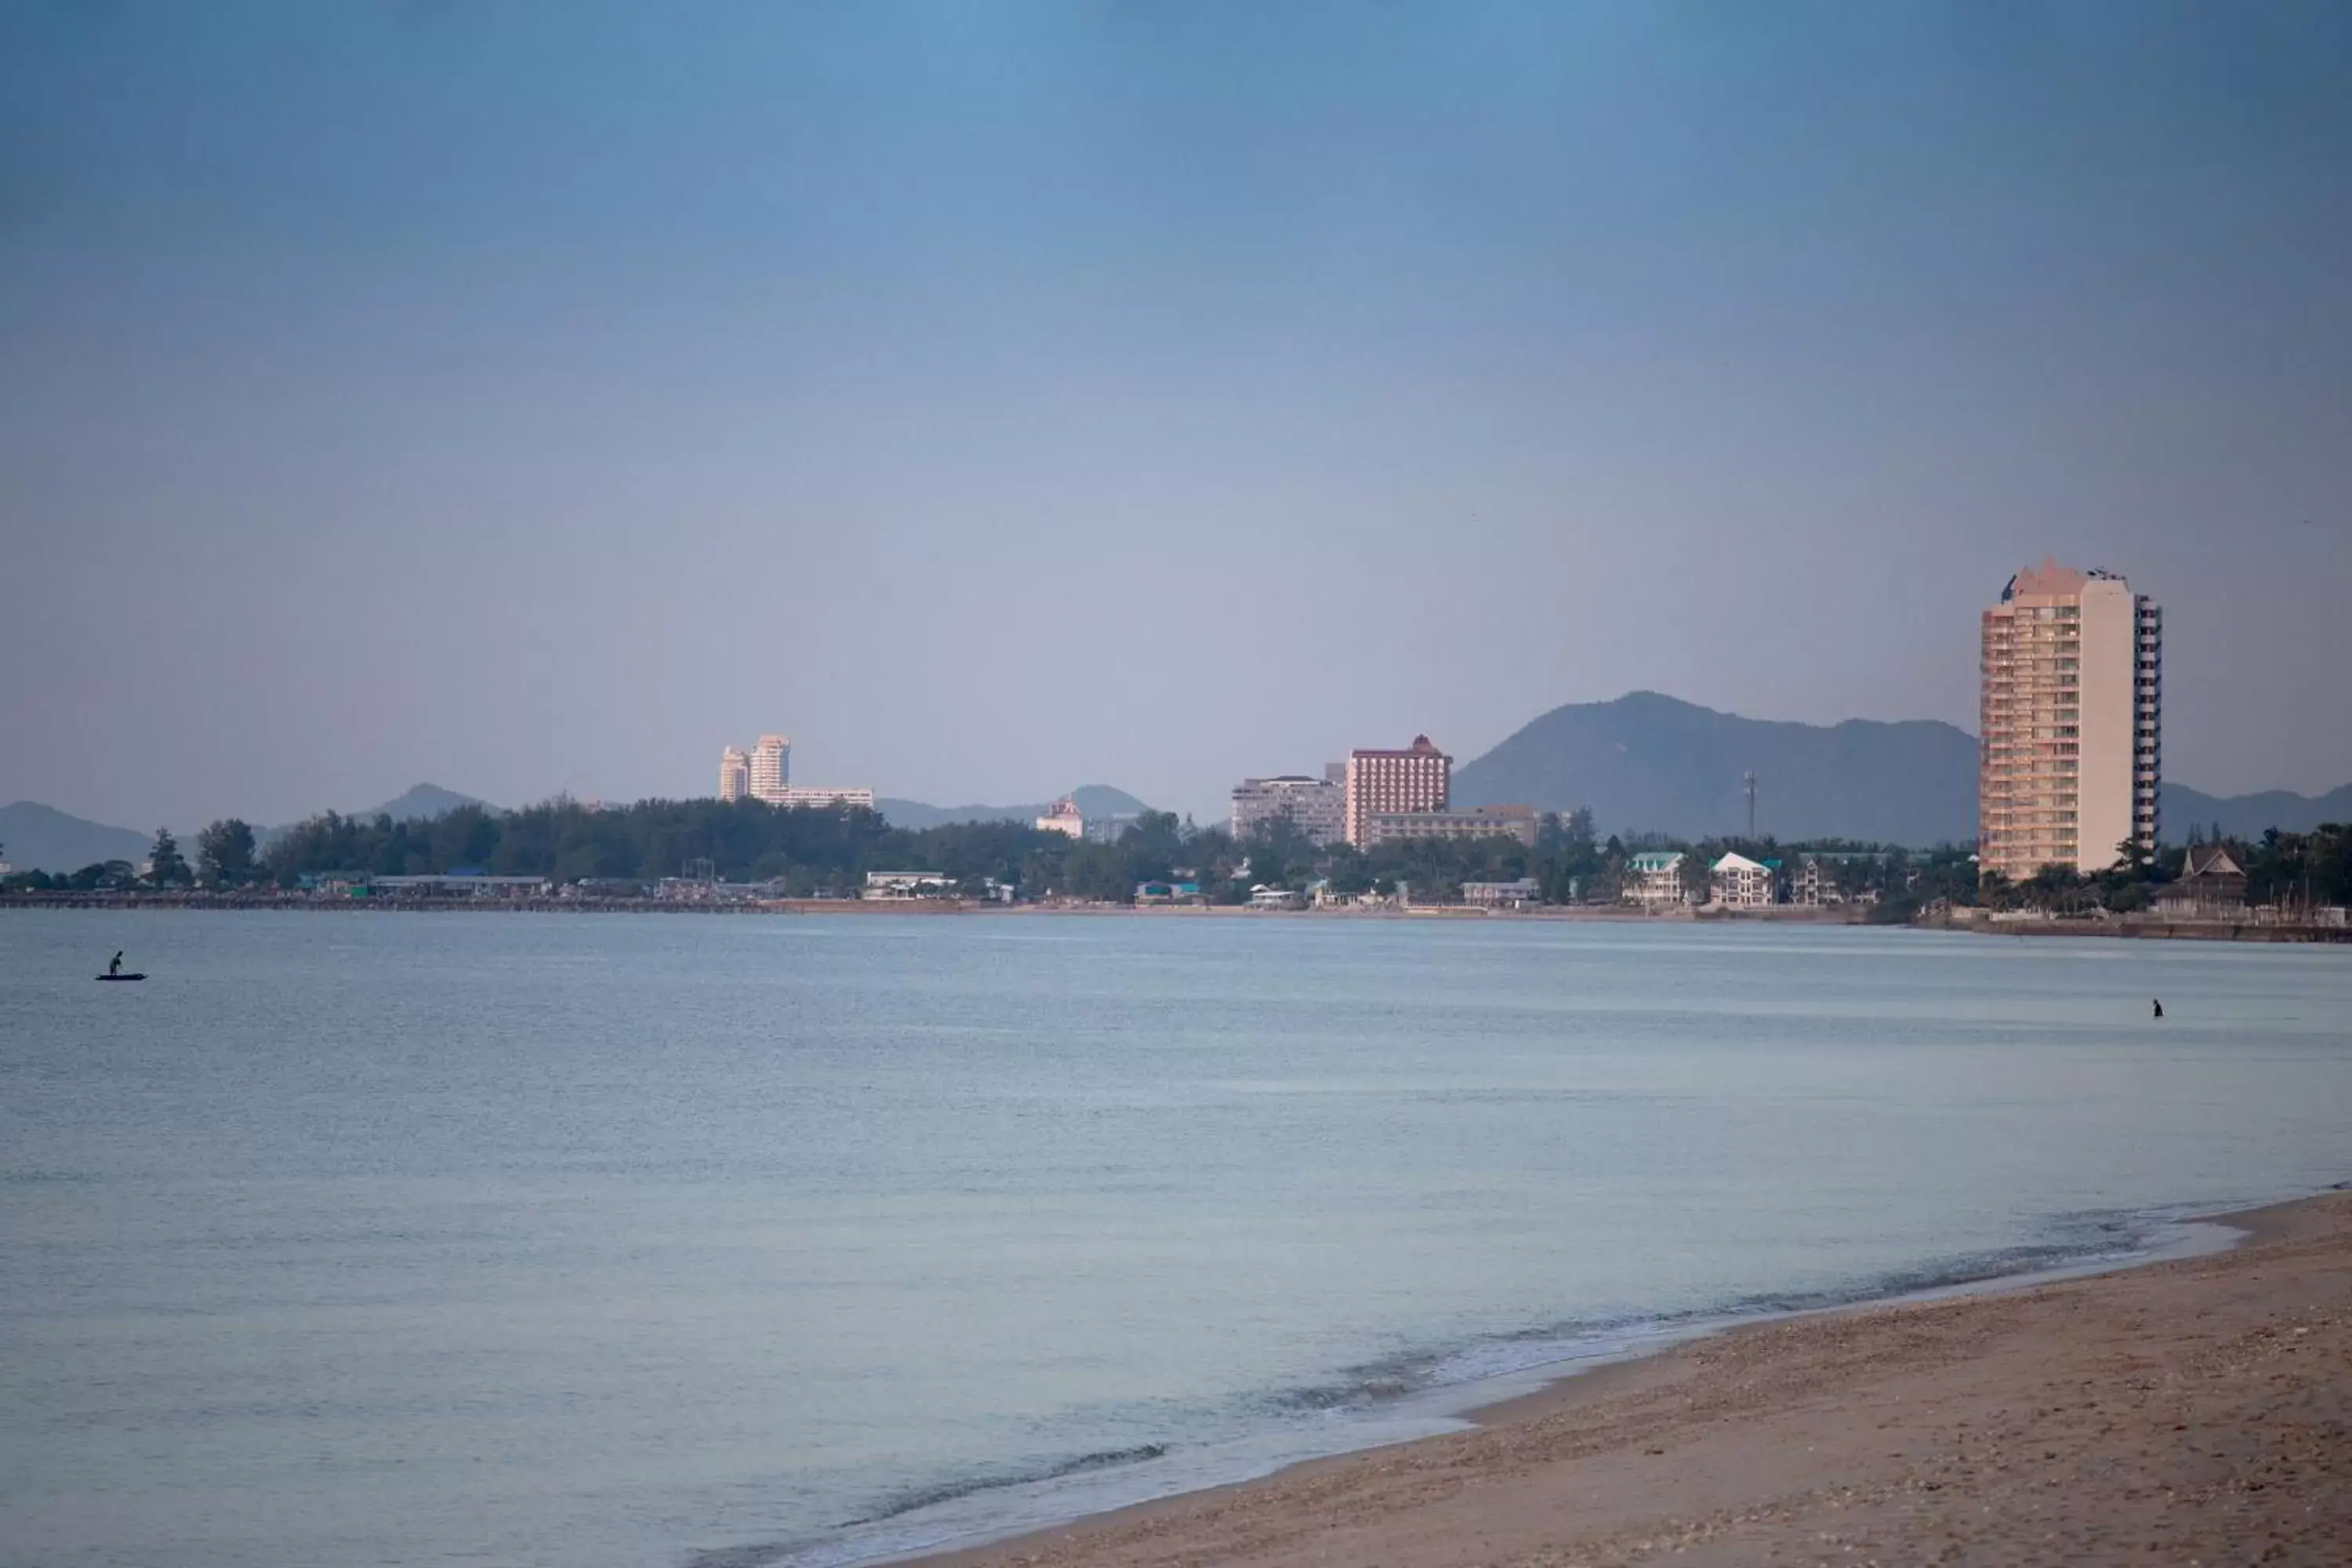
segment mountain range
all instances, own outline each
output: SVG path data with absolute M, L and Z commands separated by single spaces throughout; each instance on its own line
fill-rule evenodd
M 108 826 L 76 816 L 40 803 L 23 801 L 0 807 L 0 859 L 22 870 L 68 871 L 111 859 L 137 864 L 145 858 L 153 844 L 152 833 Z M 438 816 L 463 805 L 485 803 L 430 784 L 419 784 L 379 806 L 345 815 L 367 818 L 387 814 L 397 819 Z M 288 830 L 284 826 L 255 828 L 257 847 L 264 847 Z M 185 855 L 194 858 L 195 830 L 173 829 Z
M 1922 847 L 1972 839 L 1976 832 L 1978 742 L 1969 731 L 1937 721 L 1851 721 L 1826 726 L 1751 719 L 1639 690 L 1612 701 L 1562 706 L 1537 719 L 1454 773 L 1453 798 L 1460 805 L 1527 805 L 1544 811 L 1590 807 L 1601 833 L 1655 832 L 1685 838 L 1744 832 L 1748 820 L 1743 775 L 1758 775 L 1757 828 L 1782 839 L 1841 837 Z M 2314 798 L 2279 790 L 2224 798 L 2167 781 L 2159 801 L 2167 837 L 2178 842 L 2193 824 L 2251 838 L 2269 827 L 2306 832 L 2322 822 L 2352 819 L 2352 784 Z

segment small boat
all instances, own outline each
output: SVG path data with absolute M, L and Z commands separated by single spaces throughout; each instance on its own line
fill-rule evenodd
M 94 977 L 100 982 L 131 982 L 142 981 L 148 977 L 142 973 L 100 974 Z

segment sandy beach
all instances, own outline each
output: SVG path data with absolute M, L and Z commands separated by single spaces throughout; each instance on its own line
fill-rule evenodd
M 2226 1219 L 2251 1237 L 2230 1251 L 1992 1295 L 1850 1310 L 1759 1325 L 1583 1375 L 1487 1412 L 1478 1429 L 1300 1467 L 1261 1481 L 1171 1500 L 925 1562 L 955 1567 L 1376 1564 L 1388 1568 L 1639 1563 L 2345 1563 L 2352 1561 L 2352 1193 L 2336 1193 Z

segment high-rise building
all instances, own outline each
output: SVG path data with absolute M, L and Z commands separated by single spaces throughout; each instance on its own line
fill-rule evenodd
M 1319 847 L 1341 839 L 1345 830 L 1344 784 L 1328 773 L 1323 778 L 1292 775 L 1245 779 L 1231 792 L 1230 829 L 1234 839 L 1244 839 L 1264 832 L 1278 821 L 1287 819 L 1299 833 Z
M 1047 814 L 1035 819 L 1035 826 L 1038 831 L 1061 833 L 1074 839 L 1083 840 L 1086 836 L 1086 821 L 1073 796 L 1065 796 L 1055 803 Z
M 782 802 L 790 773 L 790 742 L 788 737 L 779 734 L 766 734 L 760 737 L 750 755 L 748 765 L 748 788 L 752 798 L 774 804 Z
M 2153 852 L 2159 826 L 2162 612 L 2147 595 L 2134 595 L 2125 579 L 2105 571 L 2080 572 L 2047 560 L 2011 577 L 1998 604 L 1982 614 L 1979 859 L 1980 869 L 2022 881 L 2048 864 L 2092 873 L 2115 865 L 2126 840 Z
M 1425 735 L 1420 735 L 1404 750 L 1358 749 L 1349 752 L 1345 770 L 1343 813 L 1344 837 L 1350 845 L 1365 845 L 1369 820 L 1373 815 L 1443 811 L 1449 802 L 1451 757 L 1440 752 Z
M 723 749 L 719 770 L 719 798 L 723 802 L 740 801 L 748 795 L 750 784 L 749 760 L 747 754 L 739 748 L 730 745 Z

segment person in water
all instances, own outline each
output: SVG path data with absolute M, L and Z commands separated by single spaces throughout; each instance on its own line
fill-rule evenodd
M 110 961 L 109 967 L 109 974 L 112 975 L 120 973 L 123 957 L 123 952 L 120 949 Z
M 2160 999 L 2152 999 L 2153 1010 L 2153 1018 L 2161 1019 L 2165 1016 Z

